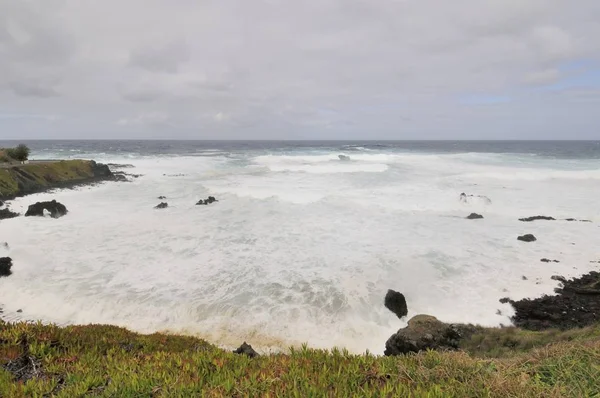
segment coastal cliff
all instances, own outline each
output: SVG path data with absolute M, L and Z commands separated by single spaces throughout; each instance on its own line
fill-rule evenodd
M 63 161 L 42 161 L 19 165 L 12 165 L 0 168 L 0 200 L 5 200 L 20 196 L 41 192 L 55 188 L 64 188 L 101 181 L 110 180 L 115 178 L 107 165 L 101 164 L 91 160 L 65 160 Z

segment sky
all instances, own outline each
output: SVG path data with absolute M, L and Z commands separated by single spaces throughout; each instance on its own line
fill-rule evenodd
M 480 139 L 600 139 L 600 0 L 143 0 L 0 0 L 0 139 Z

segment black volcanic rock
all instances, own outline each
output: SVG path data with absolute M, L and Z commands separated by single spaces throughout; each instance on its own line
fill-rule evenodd
M 548 216 L 541 216 L 537 215 L 539 216 L 533 216 L 525 218 L 520 218 L 519 221 L 526 222 L 530 222 L 538 220 L 547 220 L 551 221 L 556 220 L 555 218 Z
M 67 209 L 64 205 L 60 203 L 55 200 L 48 202 L 38 202 L 32 205 L 30 205 L 25 215 L 26 217 L 33 216 L 44 216 L 44 209 L 51 213 L 50 214 L 52 218 L 60 218 L 68 213 Z
M 13 264 L 12 263 L 12 259 L 9 257 L 3 257 L 1 258 L 0 259 L 0 277 L 7 277 L 11 275 L 12 273 L 11 268 Z
M 470 215 L 465 218 L 472 220 L 475 219 L 481 219 L 485 218 L 481 215 L 476 213 L 471 213 Z
M 233 353 L 247 355 L 248 357 L 253 358 L 257 357 L 260 355 L 252 348 L 253 347 L 245 342 L 239 347 L 239 348 L 234 351 L 233 352 Z
M 560 276 L 553 276 L 552 279 L 561 283 L 560 287 L 555 289 L 556 295 L 550 296 L 546 295 L 535 299 L 525 299 L 517 301 L 509 301 L 516 311 L 512 319 L 515 326 L 530 330 L 559 329 L 569 329 L 577 327 L 583 327 L 595 324 L 600 321 L 600 272 L 591 272 L 580 277 L 569 280 Z
M 387 293 L 385 297 L 384 302 L 385 307 L 398 316 L 398 318 L 402 318 L 406 316 L 408 312 L 406 300 L 403 294 L 390 289 Z
M 517 238 L 519 241 L 528 242 L 533 242 L 537 240 L 535 236 L 531 234 L 525 234 L 527 235 L 520 236 Z
M 14 218 L 19 216 L 19 214 L 11 211 L 10 209 L 0 209 L 0 220 Z
M 168 203 L 164 202 L 162 202 L 156 206 L 155 205 L 155 209 L 163 209 L 168 207 Z
M 218 202 L 215 197 L 211 196 L 210 196 L 206 199 L 202 200 L 202 199 L 197 202 L 196 205 L 206 205 L 211 204 L 215 202 Z

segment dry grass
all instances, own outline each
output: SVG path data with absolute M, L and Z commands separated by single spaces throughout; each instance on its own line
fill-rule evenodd
M 533 349 L 522 338 L 520 349 L 502 352 L 502 358 L 490 359 L 482 344 L 472 352 L 429 352 L 399 357 L 378 357 L 371 355 L 354 355 L 338 350 L 327 351 L 307 349 L 293 350 L 287 355 L 272 355 L 252 359 L 224 351 L 196 338 L 158 334 L 139 335 L 118 327 L 94 325 L 60 328 L 53 326 L 20 323 L 0 325 L 0 365 L 23 356 L 23 340 L 27 342 L 29 356 L 43 367 L 37 377 L 24 381 L 16 380 L 14 373 L 0 369 L 0 397 L 54 396 L 61 397 L 91 396 L 98 397 L 256 397 L 344 397 L 349 396 L 382 397 L 409 396 L 418 397 L 588 397 L 600 395 L 600 343 L 597 328 L 568 339 L 549 333 L 544 339 L 557 338 L 559 342 Z M 503 331 L 498 335 L 478 340 L 493 348 L 492 339 L 519 333 Z

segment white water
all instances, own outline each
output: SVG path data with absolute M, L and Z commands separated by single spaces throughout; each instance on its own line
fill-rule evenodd
M 28 196 L 11 202 L 12 210 L 24 212 L 29 204 L 54 198 L 68 206 L 69 214 L 61 219 L 21 217 L 0 222 L 0 240 L 9 242 L 14 274 L 0 280 L 0 304 L 7 319 L 38 319 L 60 323 L 113 323 L 143 332 L 166 331 L 194 334 L 227 347 L 246 341 L 264 350 L 281 349 L 304 342 L 317 348 L 345 347 L 354 352 L 382 353 L 386 339 L 404 324 L 382 305 L 388 287 L 406 294 L 410 316 L 424 312 L 450 322 L 472 322 L 488 325 L 509 324 L 510 306 L 497 302 L 505 295 L 515 299 L 550 293 L 557 284 L 549 278 L 555 274 L 575 276 L 596 268 L 590 261 L 600 259 L 600 164 L 596 161 L 553 161 L 505 155 L 470 154 L 456 155 L 394 154 L 371 151 L 343 153 L 254 154 L 241 159 L 214 151 L 186 157 L 129 157 L 95 156 L 98 160 L 134 164 L 137 168 L 124 170 L 145 175 L 132 183 L 107 183 L 100 186 Z M 516 219 L 537 214 L 594 220 L 590 223 L 560 221 L 523 223 Z M 460 192 L 490 197 L 492 204 L 474 199 L 469 205 L 459 202 Z M 213 194 L 220 202 L 207 206 L 194 206 L 196 200 Z M 531 232 L 539 238 L 536 243 L 517 242 L 516 236 Z M 168 196 L 169 209 L 154 210 L 160 195 Z M 472 221 L 463 219 L 471 212 L 481 212 L 486 219 Z M 558 259 L 560 263 L 540 263 L 542 257 Z M 338 154 L 350 155 L 350 161 L 339 161 Z

